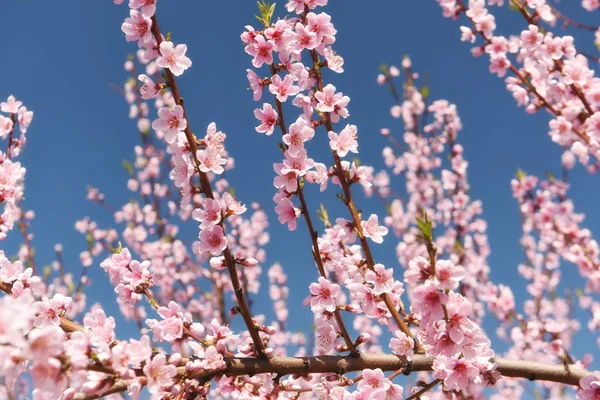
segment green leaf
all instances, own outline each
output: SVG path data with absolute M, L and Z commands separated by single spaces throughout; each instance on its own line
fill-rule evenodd
M 516 173 L 516 176 L 519 181 L 522 181 L 527 174 L 526 173 L 526 172 L 519 168 Z
M 320 210 L 317 210 L 317 215 L 318 213 L 319 218 L 323 223 L 327 223 L 328 219 L 329 221 L 327 209 L 325 207 L 323 203 L 321 203 L 320 206 Z
M 166 36 L 165 39 L 167 41 L 171 41 L 172 32 L 170 31 L 169 31 Z
M 421 234 L 425 240 L 431 240 L 432 238 L 432 233 L 433 229 L 431 219 L 430 221 L 426 213 L 422 212 L 421 212 L 419 216 L 416 217 L 416 222 L 417 226 L 421 233 Z
M 92 232 L 87 232 L 86 235 L 86 241 L 89 247 L 91 248 L 93 246 L 94 240 Z
M 426 98 L 429 96 L 429 90 L 428 86 L 425 85 L 420 88 L 420 92 L 423 97 Z
M 134 171 L 133 166 L 129 161 L 125 160 L 123 160 L 123 166 L 130 175 L 133 175 Z
M 271 4 L 270 2 L 265 2 L 264 0 L 257 3 L 260 15 L 260 17 L 255 15 L 256 18 L 266 26 L 270 26 L 272 18 L 274 14 L 276 3 Z
M 117 248 L 111 248 L 111 252 L 114 254 L 121 254 L 123 249 L 122 244 L 119 240 Z

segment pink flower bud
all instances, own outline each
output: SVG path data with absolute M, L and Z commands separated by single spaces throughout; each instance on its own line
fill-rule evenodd
M 367 333 L 368 332 L 364 332 L 360 334 L 356 340 L 355 345 L 360 345 L 360 344 L 368 342 L 371 338 L 371 334 Z

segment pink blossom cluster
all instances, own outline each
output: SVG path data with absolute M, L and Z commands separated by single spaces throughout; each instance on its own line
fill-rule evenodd
M 545 28 L 543 24 L 554 27 L 562 16 L 548 0 L 534 0 L 512 2 L 516 10 L 524 17 L 527 27 L 519 35 L 503 36 L 495 34 L 496 26 L 495 17 L 486 6 L 485 0 L 436 0 L 443 9 L 444 16 L 456 19 L 463 14 L 470 24 L 461 27 L 461 40 L 470 43 L 482 43 L 471 49 L 474 56 L 488 54 L 490 61 L 489 71 L 501 77 L 508 75 L 505 79 L 506 87 L 512 94 L 519 106 L 523 106 L 529 114 L 545 108 L 551 115 L 548 134 L 552 140 L 564 149 L 563 164 L 570 169 L 576 161 L 587 166 L 590 173 L 595 173 L 599 168 L 600 148 L 600 78 L 594 76 L 594 70 L 587 55 L 576 50 L 574 36 L 560 36 Z M 599 5 L 594 1 L 584 1 L 581 6 L 590 11 L 597 9 Z M 489 1 L 491 5 L 504 2 Z
M 427 251 L 419 239 L 419 229 L 415 222 L 420 213 L 428 214 L 436 230 L 435 247 L 438 255 L 466 268 L 465 278 L 461 282 L 459 290 L 474 306 L 475 321 L 479 321 L 484 312 L 483 302 L 492 301 L 494 297 L 489 295 L 495 286 L 488 280 L 489 268 L 487 261 L 490 251 L 486 232 L 487 224 L 482 217 L 483 209 L 481 202 L 470 197 L 467 171 L 468 163 L 464 158 L 464 149 L 458 142 L 458 133 L 463 127 L 455 105 L 443 100 L 435 100 L 427 107 L 428 99 L 423 88 L 419 88 L 418 74 L 413 71 L 410 58 L 405 57 L 400 68 L 394 66 L 386 67 L 378 77 L 379 84 L 389 86 L 396 95 L 390 111 L 391 115 L 402 120 L 404 131 L 401 144 L 389 128 L 385 128 L 381 131 L 390 141 L 391 145 L 384 148 L 382 153 L 384 160 L 392 175 L 402 175 L 405 180 L 406 199 L 392 187 L 389 173 L 385 169 L 374 175 L 373 186 L 366 194 L 376 193 L 387 206 L 390 215 L 385 218 L 385 222 L 401 240 L 396 247 L 399 263 L 406 267 L 417 257 L 427 257 Z M 402 70 L 404 78 L 401 97 L 396 86 L 395 78 L 401 75 Z
M 380 131 L 392 143 L 382 153 L 387 169 L 379 171 L 358 161 L 358 126 L 348 123 L 350 98 L 326 80 L 327 71 L 343 73 L 344 60 L 333 50 L 338 35 L 330 15 L 321 11 L 327 0 L 289 0 L 285 5 L 288 15 L 274 21 L 274 4 L 259 2 L 259 29 L 248 25 L 240 37 L 254 68 L 246 71 L 255 102 L 268 91 L 270 100 L 254 110 L 258 134 L 280 132 L 282 157 L 274 163 L 275 213 L 290 231 L 306 223 L 315 266 L 303 305 L 311 311 L 314 325 L 310 333 L 289 330 L 291 289 L 286 271 L 276 262 L 266 272 L 273 317 L 257 313 L 269 238 L 267 213 L 258 203 L 241 204 L 224 173 L 236 164 L 224 146 L 226 135 L 211 123 L 202 137 L 196 137 L 176 79 L 191 66 L 186 44 L 175 44 L 158 27 L 156 0 L 128 0 L 129 14 L 121 26 L 126 40 L 137 43 L 138 51 L 123 64 L 129 75 L 122 92 L 140 136 L 131 161 L 123 162 L 133 199 L 115 208 L 98 188 L 88 187 L 87 199 L 110 212 L 119 228 L 103 228 L 89 216 L 77 221 L 74 228 L 85 237 L 86 247 L 80 254 L 81 272 L 78 280 L 65 269 L 62 245 L 55 245 L 56 260 L 42 270 L 36 263 L 30 227 L 34 212 L 22 210 L 24 168 L 14 160 L 20 153 L 33 114 L 11 95 L 0 107 L 0 138 L 8 138 L 7 153 L 0 152 L 0 240 L 16 225 L 25 241 L 12 260 L 0 249 L 0 310 L 0 398 L 83 400 L 118 397 L 122 392 L 132 399 L 250 398 L 255 399 L 376 399 L 521 398 L 529 387 L 524 380 L 500 378 L 502 374 L 537 380 L 540 367 L 545 370 L 543 387 L 548 398 L 563 398 L 565 381 L 578 386 L 578 398 L 593 399 L 600 397 L 598 374 L 588 372 L 593 356 L 574 357 L 571 344 L 582 323 L 573 317 L 574 302 L 559 287 L 563 261 L 576 265 L 586 288 L 575 291 L 578 307 L 590 316 L 587 326 L 593 334 L 600 330 L 600 249 L 567 195 L 568 183 L 552 178 L 542 182 L 521 172 L 511 185 L 522 216 L 524 263 L 518 267 L 528 296 L 519 310 L 510 287 L 489 281 L 487 226 L 481 202 L 471 197 L 464 149 L 457 139 L 462 123 L 455 105 L 445 100 L 432 100 L 407 56 L 399 66 L 383 67 L 377 82 L 388 86 L 395 100 L 389 113 L 402 122 L 402 140 L 388 127 Z M 513 1 L 528 26 L 518 37 L 495 36 L 496 20 L 481 0 L 437 0 L 447 17 L 465 16 L 474 26 L 461 28 L 464 42 L 484 41 L 472 53 L 490 56 L 490 72 L 506 77 L 509 90 L 528 111 L 546 108 L 552 115 L 550 137 L 564 148 L 563 168 L 573 168 L 577 159 L 595 173 L 598 144 L 598 80 L 570 36 L 558 36 L 539 27 L 542 23 L 553 27 L 566 18 L 545 0 Z M 117 320 L 99 304 L 88 306 L 84 288 L 92 283 L 87 274 L 99 256 L 123 316 L 135 324 L 141 333 L 125 340 L 117 338 Z M 331 217 L 323 204 L 317 214 L 323 226 L 314 223 L 308 190 L 323 192 L 332 187 L 348 214 Z M 508 343 L 507 360 L 497 358 L 482 324 L 487 310 L 499 320 L 497 335 Z M 386 218 L 360 209 L 354 184 L 368 197 L 376 195 L 388 209 Z M 378 263 L 377 246 L 390 239 L 389 230 L 398 238 L 397 265 Z M 331 158 L 315 161 L 306 143 L 318 140 L 320 126 Z M 418 371 L 417 382 L 402 386 L 395 378 Z M 598 1 L 582 0 L 582 6 L 590 12 L 599 9 Z M 197 239 L 187 240 L 183 226 L 190 221 Z M 397 190 L 391 178 L 402 174 L 405 186 Z M 504 0 L 489 0 L 486 5 L 504 5 Z M 402 91 L 395 85 L 402 75 Z
M 13 229 L 15 222 L 22 218 L 22 212 L 20 202 L 23 197 L 24 187 L 25 168 L 21 166 L 20 162 L 14 160 L 21 152 L 26 142 L 26 134 L 33 117 L 33 111 L 29 111 L 25 105 L 11 94 L 6 101 L 0 102 L 0 111 L 6 115 L 0 114 L 0 139 L 8 139 L 8 144 L 5 152 L 0 151 L 0 205 L 2 205 L 2 211 L 0 215 L 0 240 L 5 239 L 9 230 Z M 15 127 L 19 125 L 19 136 L 17 137 Z

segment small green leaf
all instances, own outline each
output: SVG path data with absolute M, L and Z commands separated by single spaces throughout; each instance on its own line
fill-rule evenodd
M 123 249 L 122 244 L 119 240 L 117 248 L 111 248 L 111 252 L 114 254 L 121 254 Z
M 432 235 L 433 229 L 431 220 L 430 220 L 425 212 L 421 212 L 419 216 L 416 217 L 416 222 L 417 226 L 420 231 L 423 238 L 424 239 L 428 241 L 432 239 Z
M 516 176 L 519 181 L 522 181 L 525 177 L 527 175 L 526 172 L 519 168 L 516 173 Z
M 327 223 L 327 222 L 329 219 L 327 210 L 323 204 L 322 202 L 320 205 L 320 209 L 316 211 L 319 217 L 319 218 L 323 223 Z
M 270 26 L 275 9 L 276 3 L 270 4 L 270 2 L 265 2 L 264 0 L 257 3 L 260 15 L 260 17 L 255 15 L 256 18 L 266 26 Z
M 123 160 L 123 166 L 130 175 L 133 175 L 134 171 L 133 166 L 129 161 L 125 160 Z
M 87 232 L 86 235 L 86 241 L 89 247 L 91 248 L 94 242 L 94 240 L 92 232 Z
M 166 36 L 165 39 L 167 41 L 171 41 L 172 32 L 170 31 L 169 31 Z

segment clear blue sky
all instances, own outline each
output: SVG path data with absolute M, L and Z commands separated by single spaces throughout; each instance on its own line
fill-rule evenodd
M 131 197 L 125 186 L 127 175 L 120 162 L 132 159 L 133 149 L 139 138 L 123 97 L 109 88 L 110 82 L 120 84 L 128 77 L 122 66 L 128 53 L 135 51 L 135 44 L 127 43 L 119 27 L 128 12 L 126 5 L 116 6 L 109 0 L 80 1 L 48 2 L 11 1 L 3 3 L 0 24 L 3 41 L 3 60 L 0 64 L 0 99 L 14 93 L 35 114 L 26 151 L 20 159 L 27 168 L 25 207 L 37 211 L 34 227 L 38 263 L 42 265 L 52 261 L 54 243 L 63 243 L 68 267 L 79 268 L 78 253 L 85 248 L 85 239 L 73 229 L 75 221 L 88 214 L 103 227 L 113 226 L 111 215 L 85 201 L 86 185 L 99 186 L 110 203 L 119 207 Z M 472 59 L 468 47 L 459 41 L 459 24 L 443 18 L 434 0 L 406 1 L 382 0 L 367 2 L 333 0 L 327 9 L 339 33 L 335 48 L 345 59 L 345 73 L 330 80 L 351 99 L 349 122 L 358 125 L 362 161 L 380 168 L 384 166 L 380 153 L 386 142 L 379 134 L 380 127 L 389 127 L 398 134 L 402 127 L 389 116 L 390 96 L 375 81 L 380 63 L 399 64 L 403 54 L 410 54 L 417 70 L 428 75 L 432 98 L 445 98 L 457 104 L 465 127 L 458 139 L 464 145 L 469 168 L 472 197 L 483 200 L 484 215 L 489 224 L 492 276 L 496 282 L 512 285 L 521 300 L 524 284 L 517 274 L 517 266 L 524 258 L 519 246 L 520 228 L 516 202 L 512 199 L 509 183 L 517 168 L 542 176 L 545 171 L 559 172 L 561 151 L 547 138 L 547 114 L 529 115 L 517 108 L 501 80 L 487 72 L 487 59 Z M 212 120 L 228 135 L 226 144 L 238 167 L 229 176 L 238 196 L 246 204 L 258 200 L 268 209 L 272 225 L 267 267 L 280 260 L 295 284 L 291 289 L 291 305 L 295 311 L 292 328 L 307 326 L 310 310 L 298 306 L 315 274 L 304 224 L 291 234 L 279 225 L 272 209 L 272 163 L 281 156 L 275 142 L 255 133 L 252 96 L 247 90 L 245 71 L 250 62 L 238 37 L 246 24 L 255 24 L 255 1 L 161 0 L 158 4 L 158 16 L 163 32 L 173 31 L 173 42 L 186 43 L 193 66 L 179 80 L 192 128 L 201 133 Z M 573 191 L 577 209 L 587 214 L 586 226 L 599 232 L 598 179 L 579 168 L 572 173 Z M 94 280 L 89 303 L 102 299 L 112 314 L 116 313 L 112 291 L 96 260 L 90 274 Z M 498 12 L 500 33 L 514 32 L 524 25 L 519 16 L 504 9 Z M 392 237 L 376 249 L 377 258 L 390 266 L 396 264 Z M 377 200 L 361 201 L 360 207 L 367 212 L 384 212 Z M 564 274 L 568 283 L 578 274 L 571 265 Z M 15 240 L 0 244 L 9 253 L 17 249 Z M 315 211 L 321 198 L 311 195 L 308 202 Z M 289 257 L 289 250 L 301 247 L 303 252 Z M 590 36 L 583 48 L 594 50 Z M 265 307 L 267 302 L 259 298 L 257 307 Z M 330 190 L 326 192 L 330 203 L 335 193 Z M 251 178 L 244 173 L 253 170 Z

